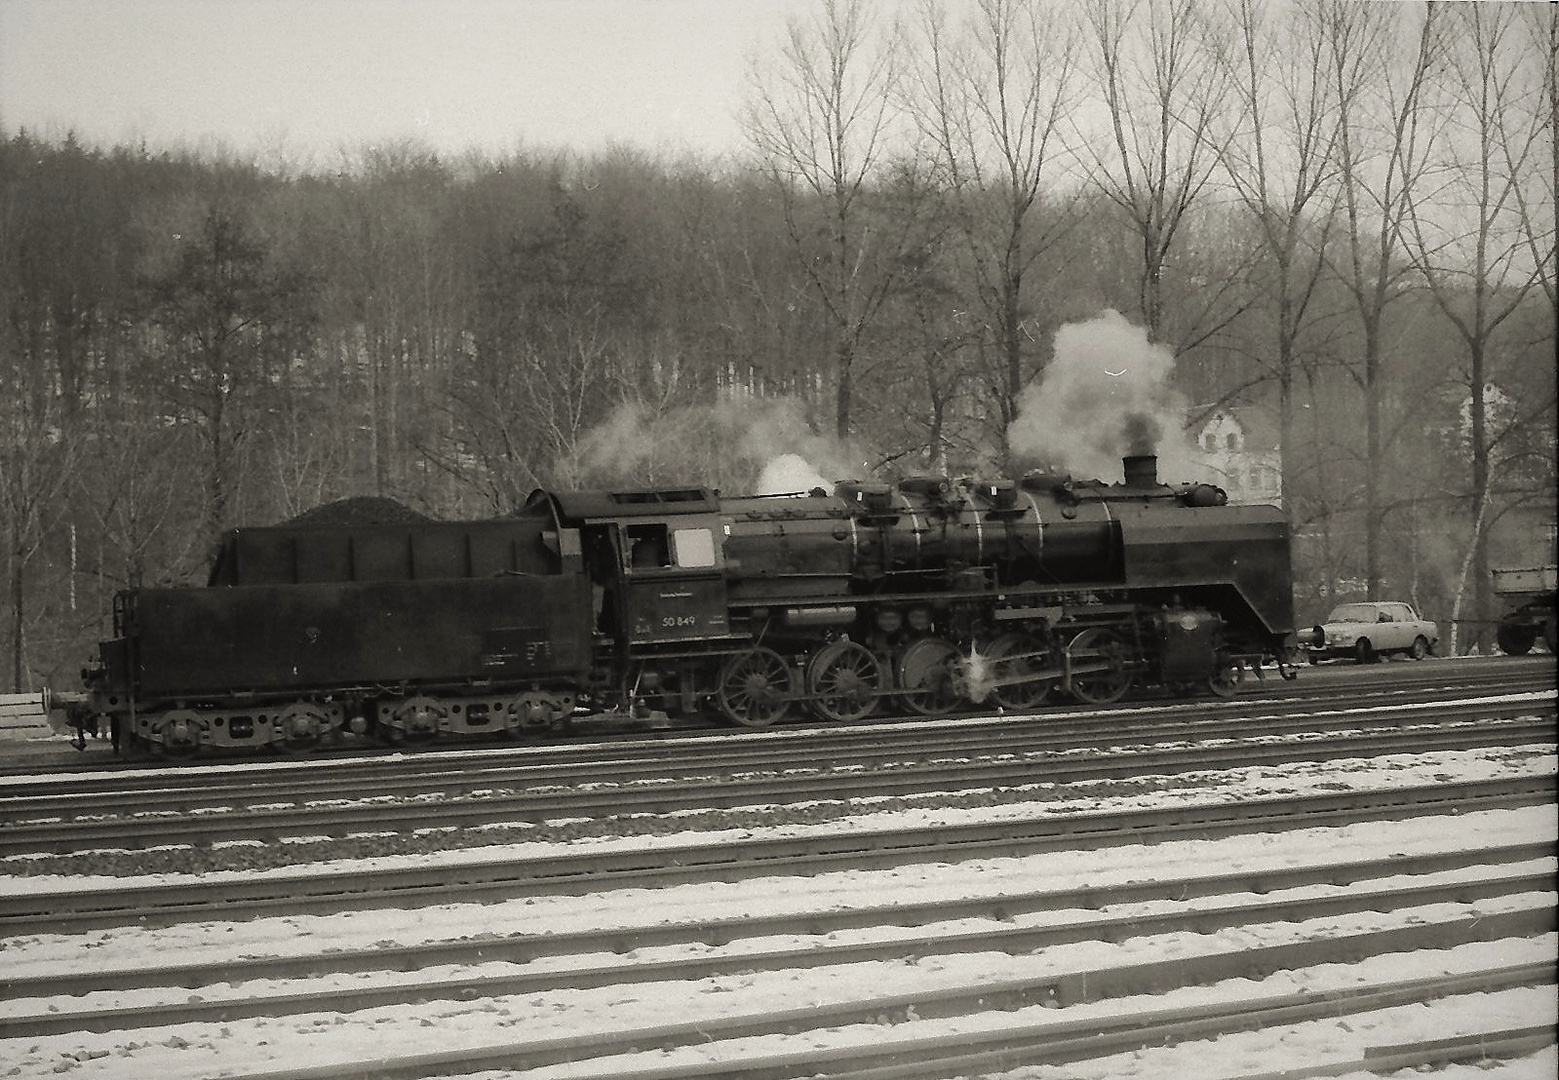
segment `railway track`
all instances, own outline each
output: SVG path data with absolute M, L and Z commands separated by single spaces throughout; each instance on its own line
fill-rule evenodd
M 1144 699 L 1108 709 L 1076 705 L 1048 706 L 1027 718 L 1033 724 L 1086 737 L 1121 733 L 1121 717 L 1130 717 L 1132 733 L 1153 739 L 1157 727 L 1202 721 L 1251 722 L 1264 717 L 1293 729 L 1301 716 L 1315 715 L 1322 730 L 1327 712 L 1343 717 L 1343 710 L 1426 705 L 1483 694 L 1555 696 L 1554 672 L 1546 657 L 1382 665 L 1372 669 L 1330 665 L 1309 671 L 1293 684 L 1269 674 L 1263 681 L 1250 681 L 1235 700 Z M 326 762 L 343 775 L 394 760 L 428 761 L 449 754 L 501 760 L 515 754 L 585 762 L 626 752 L 646 754 L 645 746 L 659 747 L 668 758 L 681 752 L 682 744 L 714 739 L 736 742 L 770 740 L 777 736 L 826 742 L 839 737 L 839 725 L 797 718 L 775 729 L 753 731 L 684 723 L 647 731 L 640 724 L 593 726 L 588 740 L 516 746 L 504 742 L 435 744 L 387 749 L 369 746 L 325 751 L 304 760 L 277 759 L 254 753 L 215 754 L 188 762 L 129 762 L 113 757 L 105 741 L 89 741 L 84 755 L 64 749 L 63 739 L 41 748 L 10 747 L 13 753 L 0 762 L 0 780 L 20 785 L 55 772 L 76 777 L 59 783 L 88 784 L 95 774 L 122 772 L 132 777 L 147 766 L 160 764 L 198 775 L 191 765 L 286 771 Z M 870 733 L 915 724 L 935 739 L 940 728 L 980 729 L 989 724 L 1000 726 L 1004 719 L 987 714 L 972 713 L 931 721 L 887 714 L 858 721 L 844 729 Z M 113 782 L 99 779 L 96 791 L 109 790 Z
M 682 1024 L 657 1024 L 611 1033 L 506 1042 L 448 1051 L 379 1057 L 310 1069 L 309 1080 L 341 1080 L 369 1076 L 387 1080 L 407 1080 L 499 1070 L 524 1073 L 547 1066 L 567 1065 L 567 1075 L 665 1080 L 668 1073 L 660 1063 L 630 1064 L 633 1057 L 659 1058 L 676 1048 L 697 1047 L 706 1057 L 669 1074 L 677 1077 L 732 1077 L 795 1080 L 802 1077 L 965 1076 L 975 1069 L 990 1071 L 1092 1059 L 1149 1045 L 1325 1018 L 1332 1019 L 1459 994 L 1486 994 L 1515 987 L 1553 988 L 1550 964 L 1498 965 L 1472 973 L 1377 982 L 1321 994 L 1263 995 L 1237 1002 L 1114 1016 L 1071 1024 L 1032 1023 L 975 1035 L 894 1036 L 883 1032 L 936 1020 L 965 1019 L 1055 1002 L 1053 987 L 1038 986 L 1031 980 L 987 981 L 930 992 L 885 994 L 853 1001 L 815 1002 L 793 1009 L 709 1018 Z M 1234 971 L 1260 973 L 1328 963 L 1334 949 L 1409 948 L 1446 932 L 1442 926 L 1425 926 L 1389 940 L 1377 933 L 1367 941 L 1310 942 L 1257 957 L 1248 951 L 1158 966 L 1153 971 L 1104 969 L 1073 973 L 1076 980 L 1116 990 L 1132 989 L 1149 980 L 1159 990 L 1204 986 Z M 870 1041 L 757 1056 L 741 1054 L 741 1041 L 777 1036 L 796 1043 L 850 1027 L 868 1029 Z M 1521 1029 L 1519 1047 L 1551 1044 L 1553 1033 L 1537 1026 Z M 296 1071 L 229 1073 L 229 1080 L 297 1080 Z M 1497 931 L 1526 929 L 1524 919 L 1509 921 Z M 641 1054 L 645 1045 L 656 1046 L 657 1054 Z M 1097 999 L 1077 998 L 1072 1006 Z
M 1017 956 L 1063 944 L 1286 922 L 1362 912 L 1391 912 L 1433 904 L 1467 905 L 1526 894 L 1551 894 L 1555 864 L 1549 843 L 1517 843 L 1498 848 L 1282 868 L 1271 872 L 1184 876 L 1122 886 L 967 897 L 924 903 L 805 910 L 778 915 L 605 927 L 569 934 L 528 935 L 201 963 L 171 963 L 7 980 L 11 1001 L 55 999 L 36 1011 L 0 1016 L 0 1040 L 72 1031 L 110 1031 L 154 1020 L 161 1024 L 213 1022 L 325 1011 L 352 1011 L 424 1001 L 704 979 L 718 976 L 995 951 Z M 1413 924 L 1438 944 L 1554 929 L 1551 901 L 1520 904 L 1496 915 L 1483 903 L 1479 918 Z M 1058 1005 L 1120 993 L 1125 977 L 1096 974 L 1062 979 L 1038 991 Z M 332 989 L 319 986 L 318 971 L 373 974 L 372 984 Z M 900 927 L 890 939 L 837 940 L 841 932 L 866 927 Z M 690 955 L 654 960 L 622 955 L 693 944 L 704 947 Z M 1049 912 L 1107 910 L 1111 914 L 1032 924 L 1029 919 Z M 233 984 L 271 983 L 264 994 L 234 995 Z M 1429 883 L 1379 884 L 1406 875 L 1446 878 Z M 108 991 L 136 991 L 138 1004 L 120 1005 Z M 1316 895 L 1303 889 L 1317 883 L 1354 888 Z M 500 963 L 511 972 L 476 974 L 471 968 Z M 960 920 L 982 920 L 976 929 L 948 928 Z M 420 973 L 445 967 L 467 969 L 457 975 Z M 159 1000 L 144 1001 L 150 988 L 165 989 Z M 802 940 L 796 944 L 767 944 L 785 936 Z M 1357 946 L 1332 942 L 1339 955 Z M 1474 876 L 1447 873 L 1473 868 Z
M 514 854 L 505 849 L 481 861 L 382 869 L 308 870 L 231 878 L 198 878 L 159 885 L 104 885 L 59 891 L 46 889 L 0 895 L 0 934 L 42 933 L 62 920 L 79 929 L 127 924 L 158 925 L 203 918 L 247 918 L 283 912 L 318 914 L 344 910 L 597 891 L 638 885 L 742 880 L 779 873 L 804 876 L 843 866 L 879 868 L 934 861 L 1026 855 L 1038 852 L 1235 834 L 1244 831 L 1278 832 L 1330 824 L 1548 804 L 1556 798 L 1554 777 L 1539 776 L 1281 798 L 1191 804 L 1144 811 L 1058 814 L 1037 818 L 902 828 L 819 830 L 800 835 L 626 846 L 589 846 L 558 855 Z
M 785 730 L 726 738 L 613 741 L 572 762 L 551 748 L 500 761 L 458 752 L 414 755 L 411 778 L 392 760 L 352 762 L 358 785 L 386 775 L 380 812 L 402 799 L 424 810 L 486 790 L 487 813 L 529 788 L 536 817 L 594 815 L 595 840 L 562 846 L 574 825 L 498 837 L 550 842 L 421 863 L 402 858 L 232 874 L 185 874 L 158 884 L 45 878 L 0 897 L 0 944 L 13 958 L 51 949 L 63 959 L 15 965 L 1 977 L 0 1060 L 19 1062 L 17 1075 L 232 1077 L 243 1079 L 457 1076 L 490 1070 L 544 1077 L 885 1077 L 976 1075 L 1047 1063 L 1122 1060 L 1244 1039 L 1316 1046 L 1311 1074 L 1283 1059 L 1289 1077 L 1543 1051 L 1553 1024 L 1470 1021 L 1491 1000 L 1513 1017 L 1552 1014 L 1555 913 L 1551 773 L 1484 779 L 1437 770 L 1398 775 L 1370 755 L 1435 751 L 1434 734 L 1459 731 L 1467 746 L 1524 748 L 1435 754 L 1433 760 L 1507 762 L 1553 741 L 1552 694 L 1537 703 L 1507 696 L 1480 719 L 1336 709 L 1332 717 L 1189 715 L 1169 708 L 1126 755 L 1101 718 L 1077 715 L 1056 726 L 964 718 L 886 750 L 863 748 L 870 734 Z M 82 838 L 123 848 L 136 790 L 169 785 L 163 825 L 188 818 L 196 845 L 202 823 L 272 806 L 278 818 L 330 810 L 316 762 L 279 767 L 122 771 L 97 777 L 111 790 L 54 790 L 53 811 L 85 797 L 102 831 Z M 909 823 L 829 815 L 993 795 L 983 789 L 1045 782 L 1049 805 L 993 806 Z M 631 837 L 622 791 L 654 788 L 671 820 L 721 832 Z M 1257 747 L 1277 748 L 1250 773 L 1273 778 L 1269 794 L 1222 785 L 1209 750 L 1227 750 L 1225 766 L 1258 764 Z M 1303 795 L 1278 792 L 1316 775 L 1348 739 L 1349 770 Z M 725 789 L 741 810 L 689 815 L 677 808 L 683 782 L 693 802 Z M 67 874 L 150 858 L 133 852 L 58 861 Z M 426 836 L 431 851 L 474 825 L 449 818 Z M 1168 1063 L 1156 1075 L 1233 1075 Z M 685 906 L 702 896 L 721 897 L 718 916 Z M 1160 804 L 1129 808 L 1130 793 L 1154 789 Z M 255 786 L 209 812 L 244 774 Z M 207 833 L 212 868 L 229 849 Z M 1179 764 L 1205 775 L 1164 783 Z M 1414 1038 L 1390 1022 L 1419 1017 Z M 44 817 L 50 803 L 9 802 Z M 1072 772 L 1034 777 L 1045 762 Z
M 265 1046 L 290 1030 L 296 1038 L 341 1029 L 377 1032 L 396 1009 L 445 1027 L 458 1016 L 478 1023 L 447 1034 L 437 1052 L 404 1038 L 362 1053 L 314 1050 L 306 1074 L 313 1080 L 465 1075 L 490 1070 L 541 1076 L 622 1077 L 959 1075 L 1141 1052 L 1143 1046 L 1321 1024 L 1361 1024 L 1390 1009 L 1462 1008 L 1469 995 L 1552 995 L 1553 964 L 1509 959 L 1513 941 L 1540 955 L 1555 942 L 1552 829 L 1541 840 L 1400 854 L 1389 839 L 1376 857 L 1211 874 L 1148 875 L 1128 883 L 839 908 L 831 890 L 800 910 L 760 917 L 629 922 L 576 931 L 281 956 L 226 963 L 151 965 L 9 980 L 0 1025 L 0 1047 L 62 1040 L 70 1063 L 154 1048 L 182 1063 L 189 1052 L 234 1037 Z M 1534 1026 L 1365 1049 L 1370 1062 L 1432 1062 L 1491 1045 L 1513 1056 L 1543 1046 L 1550 1029 Z M 625 1019 L 566 1035 L 544 1017 L 597 986 L 630 1010 Z M 258 1050 L 222 1075 L 250 1080 L 300 1076 L 297 1068 L 270 1069 Z M 635 1012 L 630 1001 L 688 997 L 674 1020 Z M 756 1005 L 741 993 L 777 980 L 788 1006 Z M 652 893 L 639 893 L 645 910 L 660 909 Z M 1177 841 L 1150 837 L 1151 851 Z M 850 972 L 882 971 L 865 983 Z M 1466 814 L 1443 818 L 1449 832 Z
M 989 801 L 1017 801 L 1036 796 L 1036 786 L 1169 775 L 1215 769 L 1477 747 L 1529 745 L 1555 740 L 1554 718 L 1534 716 L 1455 725 L 1423 725 L 1373 732 L 1356 730 L 1332 736 L 1325 742 L 1230 741 L 1217 745 L 1115 747 L 1109 750 L 1028 752 L 1019 757 L 903 760 L 869 770 L 852 760 L 837 768 L 824 763 L 804 772 L 788 767 L 763 776 L 731 775 L 739 766 L 727 761 L 701 763 L 725 775 L 644 776 L 644 770 L 610 771 L 579 788 L 575 768 L 512 776 L 481 794 L 445 794 L 436 802 L 422 796 L 391 802 L 383 792 L 365 800 L 344 791 L 303 806 L 229 805 L 216 812 L 147 812 L 133 791 L 113 800 L 93 799 L 91 818 L 38 819 L 57 805 L 52 798 L 42 806 L 18 800 L 6 807 L 11 824 L 0 837 L 0 856 L 24 853 L 67 854 L 101 849 L 132 850 L 190 843 L 203 849 L 253 840 L 275 843 L 287 837 L 340 840 L 363 834 L 416 833 L 430 829 L 483 830 L 469 837 L 470 843 L 496 843 L 506 825 L 519 830 L 551 820 L 701 813 L 798 801 L 833 802 L 846 813 L 852 800 L 868 795 L 905 797 L 979 788 L 990 790 Z
M 945 790 L 948 785 L 999 789 L 1259 764 L 1554 741 L 1554 702 L 1530 695 L 1509 694 L 1377 711 L 1364 708 L 1312 718 L 1266 716 L 1205 721 L 1165 720 L 1148 732 L 1162 743 L 1123 744 L 1119 738 L 1086 728 L 1059 730 L 1015 722 L 934 729 L 905 746 L 888 749 L 850 729 L 802 746 L 794 739 L 705 743 L 696 755 L 663 755 L 655 744 L 642 743 L 582 762 L 547 757 L 538 763 L 449 762 L 409 774 L 398 768 L 356 770 L 348 777 L 295 770 L 261 776 L 224 771 L 166 775 L 122 776 L 106 791 L 85 779 L 0 785 L 0 805 L 11 825 L 0 837 L 0 856 L 28 852 L 62 854 L 108 846 L 130 849 L 192 842 L 204 845 L 301 835 L 341 838 L 366 831 L 491 827 L 560 818 L 672 813 L 859 795 L 905 795 Z

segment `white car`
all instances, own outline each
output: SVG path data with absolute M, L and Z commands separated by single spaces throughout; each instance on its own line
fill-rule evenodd
M 1352 657 L 1359 663 L 1370 663 L 1387 654 L 1405 654 L 1417 660 L 1429 655 L 1438 641 L 1438 628 L 1434 622 L 1420 618 L 1410 604 L 1399 602 L 1372 601 L 1340 604 L 1332 610 L 1325 622 L 1314 627 L 1304 639 L 1311 664 L 1327 658 Z

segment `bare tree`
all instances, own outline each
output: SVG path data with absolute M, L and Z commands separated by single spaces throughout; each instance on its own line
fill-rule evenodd
M 1218 166 L 1217 120 L 1229 94 L 1229 65 L 1220 62 L 1221 47 L 1206 0 L 1089 0 L 1087 11 L 1096 75 L 1107 113 L 1108 137 L 1082 139 L 1093 150 L 1096 180 L 1105 195 L 1123 211 L 1140 242 L 1142 258 L 1138 294 L 1141 313 L 1151 340 L 1163 342 L 1166 331 L 1161 279 L 1188 212 L 1205 190 Z
M 460 282 L 455 270 L 456 248 L 444 239 L 447 224 L 439 215 L 452 184 L 451 171 L 433 151 L 413 141 L 365 147 L 355 168 L 361 177 L 343 190 L 337 219 L 329 223 L 340 235 L 335 255 L 341 287 L 339 300 L 352 324 L 352 378 L 365 380 L 352 426 L 364 431 L 376 495 L 399 494 L 408 484 L 409 449 L 423 429 L 423 388 L 451 365 L 464 312 L 457 298 Z
M 50 525 L 60 517 L 64 506 L 58 498 L 69 482 L 72 463 L 71 445 L 58 428 L 59 411 L 52 397 L 42 411 L 34 410 L 23 399 L 0 426 L 0 517 L 6 524 L 4 538 L 7 569 L 6 601 L 11 613 L 9 633 L 11 647 L 10 682 L 14 692 L 26 689 L 28 614 L 27 569 L 39 550 Z
M 1258 0 L 1237 0 L 1238 48 L 1229 53 L 1231 89 L 1239 104 L 1238 135 L 1220 141 L 1226 171 L 1232 186 L 1254 222 L 1261 245 L 1274 271 L 1270 300 L 1274 306 L 1276 357 L 1265 376 L 1275 378 L 1278 388 L 1283 501 L 1291 523 L 1294 519 L 1294 386 L 1301 333 L 1306 324 L 1325 264 L 1322 255 L 1334 217 L 1323 201 L 1336 172 L 1333 155 L 1338 132 L 1335 87 L 1326 74 L 1326 46 L 1317 3 L 1307 3 L 1280 14 Z
M 893 285 L 896 258 L 910 241 L 914 220 L 871 212 L 872 180 L 886 161 L 888 139 L 897 119 L 898 45 L 893 33 L 879 33 L 871 0 L 824 0 L 812 21 L 791 20 L 777 64 L 753 67 L 753 95 L 743 116 L 747 136 L 779 197 L 788 233 L 803 273 L 825 314 L 832 336 L 835 432 L 840 439 L 850 436 L 856 360 L 862 339 Z
M 519 507 L 533 487 L 548 482 L 575 483 L 572 462 L 581 437 L 624 399 L 628 384 L 626 345 L 644 305 L 645 282 L 623 256 L 625 239 L 614 223 L 596 221 L 561 187 L 551 192 L 550 213 L 533 227 L 513 234 L 491 251 L 487 266 L 479 274 L 480 288 L 472 337 L 451 372 L 448 387 L 454 437 L 447 446 L 424 446 L 424 452 L 503 513 Z
M 1368 597 L 1378 599 L 1384 575 L 1382 484 L 1386 473 L 1384 404 L 1385 354 L 1383 337 L 1387 308 L 1404 293 L 1414 274 L 1403 245 L 1412 193 L 1431 162 L 1435 117 L 1429 99 L 1433 77 L 1441 61 L 1443 12 L 1435 4 L 1425 7 L 1409 40 L 1404 40 L 1403 7 L 1344 0 L 1325 0 L 1321 15 L 1328 53 L 1328 77 L 1333 80 L 1339 114 L 1337 157 L 1345 232 L 1340 257 L 1330 261 L 1352 300 L 1363 332 L 1362 355 L 1354 370 L 1365 399 L 1365 569 Z
M 1499 383 L 1498 359 L 1520 351 L 1500 348 L 1496 335 L 1551 270 L 1530 260 L 1531 208 L 1524 206 L 1520 194 L 1531 185 L 1545 123 L 1539 66 L 1528 62 L 1534 50 L 1520 37 L 1516 10 L 1505 5 L 1470 4 L 1452 9 L 1447 69 L 1453 130 L 1436 157 L 1433 191 L 1427 184 L 1404 191 L 1410 248 L 1438 309 L 1446 316 L 1464 350 L 1471 514 L 1474 521 L 1467 564 L 1454 592 L 1452 639 L 1454 645 L 1470 573 L 1477 640 L 1486 648 L 1493 614 L 1488 562 L 1488 530 L 1518 499 L 1494 507 L 1496 481 L 1514 470 L 1501 448 L 1517 442 L 1510 427 L 1494 431 L 1489 394 Z M 1543 408 L 1517 413 L 1516 423 L 1548 412 Z
M 909 69 L 916 73 L 909 89 L 918 121 L 951 193 L 957 227 L 973 270 L 975 302 L 994 340 L 989 343 L 998 361 L 993 379 L 1000 458 L 1010 465 L 1007 432 L 1015 418 L 1019 393 L 1031 375 L 1028 323 L 1034 306 L 1023 285 L 1036 263 L 1075 222 L 1077 187 L 1046 202 L 1047 190 L 1057 192 L 1071 156 L 1061 134 L 1073 122 L 1079 91 L 1075 76 L 1082 47 L 1078 28 L 1063 5 L 1036 0 L 980 0 L 959 26 L 950 26 L 946 8 L 937 0 L 925 0 L 921 21 L 922 56 Z
M 289 358 L 300 328 L 312 320 L 304 275 L 272 266 L 266 243 L 234 207 L 218 202 L 210 206 L 191 237 L 175 235 L 173 248 L 148 277 L 151 319 L 163 336 L 167 358 L 162 369 L 169 399 L 197 426 L 205 442 L 206 528 L 209 540 L 228 524 L 230 502 L 242 474 L 237 458 L 253 422 L 251 395 L 268 381 L 268 369 Z
M 1559 231 L 1556 227 L 1555 209 L 1559 204 L 1559 5 L 1547 4 L 1522 8 L 1529 40 L 1540 67 L 1541 86 L 1535 106 L 1539 125 L 1539 144 L 1536 154 L 1540 156 L 1545 142 L 1548 155 L 1546 162 L 1538 161 L 1532 171 L 1531 189 L 1520 183 L 1512 192 L 1521 214 L 1527 246 L 1541 286 L 1559 324 Z

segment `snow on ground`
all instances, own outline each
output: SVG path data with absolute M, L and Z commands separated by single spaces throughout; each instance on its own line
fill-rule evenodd
M 206 874 L 106 875 L 4 874 L 5 869 L 24 866 L 29 856 L 0 858 L 0 895 L 67 889 L 74 891 L 115 890 L 131 886 L 239 879 L 263 875 L 272 880 L 408 866 L 423 867 L 477 865 L 556 856 L 588 848 L 595 851 L 664 851 L 669 857 L 679 848 L 755 838 L 774 839 L 982 823 L 1161 808 L 1172 805 L 1239 802 L 1252 799 L 1321 794 L 1554 774 L 1557 760 L 1553 746 L 1527 746 L 1309 762 L 1083 783 L 1051 784 L 1036 776 L 1035 801 L 1007 801 L 980 806 L 903 806 L 903 797 L 874 797 L 851 800 L 861 810 L 840 821 L 732 828 L 697 828 L 700 817 L 728 818 L 734 811 L 692 811 L 661 815 L 620 815 L 626 821 L 652 817 L 658 831 L 455 848 L 411 855 L 340 859 L 259 870 L 214 871 Z M 548 831 L 569 822 L 557 820 L 534 826 L 518 823 L 501 831 L 504 837 L 527 830 Z M 665 827 L 680 822 L 690 827 L 680 831 Z
M 1186 873 L 1246 872 L 1367 859 L 1386 853 L 1403 856 L 1504 844 L 1529 836 L 1540 842 L 1555 836 L 1554 814 L 1548 807 L 1482 812 L 1450 817 L 1313 828 L 1291 832 L 1059 852 L 1014 858 L 974 859 L 957 863 L 824 873 L 809 878 L 771 877 L 735 882 L 620 889 L 587 896 L 540 896 L 506 901 L 265 918 L 242 923 L 193 922 L 155 930 L 129 927 L 0 940 L 0 958 L 18 977 L 46 970 L 89 971 L 134 966 L 160 950 L 193 964 L 232 956 L 293 956 L 318 951 L 322 942 L 337 950 L 370 948 L 380 942 L 412 943 L 521 934 L 554 934 L 743 916 L 846 909 L 861 903 L 909 903 L 1126 884 Z M 1324 895 L 1327 887 L 1315 886 L 1294 895 Z M 242 952 L 234 954 L 234 929 L 241 932 Z M 1471 873 L 1465 871 L 1442 874 L 1447 881 Z
M 986 895 L 1359 859 L 1555 838 L 1552 806 L 1199 841 L 1183 841 L 879 871 L 843 871 L 805 879 L 780 878 L 416 909 L 42 935 L 0 940 L 0 965 L 19 976 L 50 971 L 106 970 L 169 955 L 183 962 L 253 955 L 294 955 L 326 948 L 582 929 L 970 895 Z M 219 1024 L 183 1024 L 123 1035 L 79 1033 L 0 1042 L 0 1077 L 162 1078 L 184 1080 L 426 1050 L 435 1031 L 438 1047 L 486 1045 L 760 1011 L 782 1005 L 839 1002 L 901 989 L 1017 975 L 1039 979 L 1107 965 L 1284 940 L 1308 930 L 1363 930 L 1422 918 L 1554 903 L 1550 893 L 1385 915 L 1373 913 L 1204 934 L 1180 933 L 1051 947 L 1031 956 L 984 953 L 706 979 L 684 984 L 611 987 Z M 1551 988 L 1465 995 L 1447 1001 L 1143 1051 L 1079 1065 L 1016 1071 L 1013 1079 L 1232 1077 L 1306 1064 L 1357 1059 L 1365 1047 L 1555 1021 Z M 1534 746 L 1279 766 L 1171 778 L 1160 792 L 1136 788 L 1111 797 L 1105 784 L 1080 799 L 953 810 L 882 810 L 819 826 L 783 825 L 783 835 L 1142 807 L 1184 802 L 1373 788 L 1554 772 L 1554 749 Z M 1166 995 L 881 1027 L 870 1025 L 806 1033 L 801 1044 L 840 1045 L 993 1026 L 1029 1019 L 1052 1022 L 1326 987 L 1555 958 L 1556 937 L 1481 943 L 1178 990 Z M 692 1047 L 593 1065 L 562 1066 L 524 1074 L 542 1078 L 609 1074 L 629 1066 L 695 1060 L 704 1049 Z M 558 843 L 536 843 L 405 857 L 418 865 L 558 852 Z M 0 891 L 151 883 L 151 878 L 0 878 Z M 703 832 L 575 842 L 593 846 L 672 847 L 722 834 Z M 1476 1076 L 1520 1080 L 1554 1075 L 1552 1051 Z M 1037 924 L 1097 916 L 1099 912 L 1049 911 L 1021 918 Z M 0 1005 L 8 1015 L 65 1003 L 34 1000 Z M 642 960 L 706 950 L 689 946 L 642 951 Z M 155 1004 L 161 991 L 100 998 Z M 895 934 L 879 929 L 830 935 L 834 941 Z M 329 869 L 365 868 L 382 860 L 342 861 Z M 1347 891 L 1318 885 L 1294 895 Z M 768 836 L 771 831 L 752 827 L 731 835 Z M 360 977 L 333 976 L 328 984 L 351 985 Z M 1175 905 L 1149 904 L 1133 908 L 1145 914 Z

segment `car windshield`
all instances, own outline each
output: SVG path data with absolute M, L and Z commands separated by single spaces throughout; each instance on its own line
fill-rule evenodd
M 1373 622 L 1377 620 L 1378 610 L 1374 605 L 1366 604 L 1343 604 L 1334 608 L 1328 617 L 1327 622 Z

